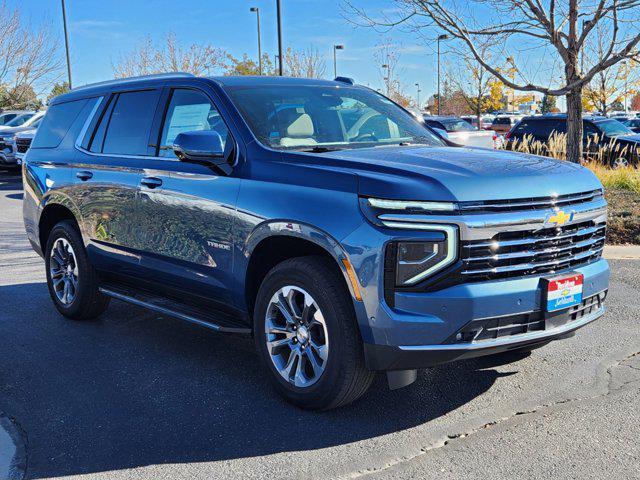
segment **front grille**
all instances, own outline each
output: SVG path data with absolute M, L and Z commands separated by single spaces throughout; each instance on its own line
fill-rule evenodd
M 547 313 L 541 310 L 513 315 L 475 320 L 471 321 L 445 342 L 450 344 L 479 342 L 539 331 L 549 330 L 566 325 L 581 319 L 585 316 L 598 311 L 601 307 L 606 297 L 606 291 L 586 298 L 579 304 L 559 312 Z
M 15 140 L 16 144 L 16 149 L 18 153 L 26 153 L 28 150 L 31 144 L 32 140 L 31 138 L 18 138 Z
M 472 241 L 463 242 L 461 248 L 462 269 L 460 274 L 468 281 L 490 280 L 538 274 L 549 274 L 587 264 L 599 259 L 604 247 L 606 227 L 604 223 L 596 224 L 591 221 L 567 226 L 541 229 L 499 233 L 490 240 Z
M 471 202 L 460 202 L 459 209 L 461 213 L 492 213 L 535 210 L 546 209 L 551 209 L 569 204 L 576 205 L 593 201 L 594 199 L 602 197 L 603 193 L 601 189 L 591 191 L 548 197 L 541 197 L 521 198 L 513 200 L 498 200 Z

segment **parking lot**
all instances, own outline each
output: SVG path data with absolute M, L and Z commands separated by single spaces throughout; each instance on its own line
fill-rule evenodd
M 249 339 L 220 335 L 113 300 L 107 314 L 94 322 L 67 321 L 54 310 L 46 288 L 42 260 L 33 253 L 23 233 L 20 177 L 0 172 L 0 415 L 6 415 L 6 429 L 15 439 L 14 471 L 28 478 L 72 477 L 107 478 L 459 478 L 468 475 L 495 478 L 638 478 L 640 421 L 640 357 L 639 316 L 640 260 L 612 260 L 612 278 L 607 315 L 569 339 L 556 342 L 523 358 L 501 356 L 456 363 L 421 372 L 417 382 L 408 388 L 388 392 L 382 375 L 363 399 L 345 408 L 327 413 L 305 412 L 286 404 L 271 389 Z

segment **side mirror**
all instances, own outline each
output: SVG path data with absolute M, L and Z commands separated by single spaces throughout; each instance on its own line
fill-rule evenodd
M 231 173 L 231 167 L 225 158 L 225 153 L 221 136 L 218 132 L 209 130 L 184 132 L 177 135 L 173 143 L 173 150 L 178 159 L 185 162 L 201 163 L 214 166 L 221 170 L 226 174 Z

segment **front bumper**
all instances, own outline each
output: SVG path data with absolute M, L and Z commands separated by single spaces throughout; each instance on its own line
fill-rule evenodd
M 523 348 L 535 348 L 549 342 L 570 336 L 577 330 L 601 317 L 605 311 L 604 300 L 606 296 L 606 290 L 586 299 L 582 304 L 554 315 L 546 315 L 540 311 L 531 312 L 532 316 L 537 313 L 541 319 L 542 328 L 535 331 L 502 336 L 486 340 L 432 345 L 408 345 L 392 346 L 369 344 L 364 345 L 366 362 L 369 369 L 386 371 L 424 368 L 457 360 L 468 359 Z M 517 315 L 504 317 L 508 324 Z M 476 320 L 468 324 L 479 322 Z M 511 325 L 502 328 L 508 329 Z

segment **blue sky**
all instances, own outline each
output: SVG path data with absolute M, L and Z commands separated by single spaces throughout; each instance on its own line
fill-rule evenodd
M 225 49 L 235 56 L 241 56 L 244 52 L 257 57 L 256 16 L 248 10 L 250 6 L 260 7 L 263 51 L 273 54 L 277 51 L 275 0 L 66 0 L 74 86 L 112 78 L 112 63 L 149 35 L 155 39 L 163 38 L 168 32 L 174 32 L 183 45 L 206 42 Z M 345 19 L 338 0 L 282 0 L 283 10 L 283 45 L 297 48 L 316 47 L 325 57 L 327 65 L 327 77 L 333 74 L 332 47 L 333 43 L 343 43 L 346 49 L 338 52 L 338 74 L 353 77 L 359 82 L 377 88 L 382 87 L 380 72 L 373 58 L 374 45 L 384 39 L 392 39 L 401 53 L 397 71 L 408 93 L 415 97 L 416 91 L 415 83 L 419 82 L 423 91 L 421 101 L 436 90 L 436 59 L 434 47 L 423 43 L 413 35 L 398 31 L 382 34 L 368 28 L 357 28 Z M 20 7 L 26 20 L 36 25 L 44 21 L 52 24 L 63 40 L 60 0 L 8 0 L 8 4 Z M 383 12 L 392 3 L 384 0 L 367 0 L 367 5 L 374 11 Z

